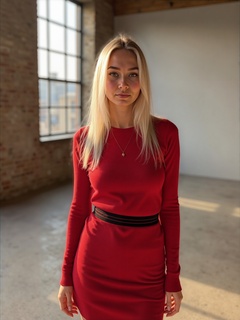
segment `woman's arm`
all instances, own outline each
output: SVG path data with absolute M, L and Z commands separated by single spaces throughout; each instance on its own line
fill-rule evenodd
M 60 283 L 63 286 L 73 286 L 72 275 L 73 265 L 76 252 L 78 247 L 79 241 L 81 234 L 86 218 L 91 212 L 91 203 L 90 199 L 91 193 L 91 189 L 87 171 L 81 167 L 81 164 L 79 160 L 79 149 L 80 151 L 79 142 L 81 130 L 74 135 L 73 140 L 73 154 L 72 152 L 73 162 L 74 177 L 73 196 L 72 201 L 69 212 L 68 219 L 65 251 L 63 260 L 62 271 L 62 275 Z
M 178 130 L 176 126 L 170 122 L 168 122 L 168 129 L 165 138 L 165 149 L 164 153 L 165 165 L 165 179 L 162 194 L 162 206 L 160 214 L 162 226 L 163 226 L 165 241 L 166 263 L 166 279 L 165 286 L 166 292 L 177 292 L 181 291 L 181 287 L 179 277 L 180 272 L 179 257 L 180 229 L 180 218 L 178 198 L 179 165 L 180 159 L 180 152 Z
M 179 312 L 182 299 L 183 298 L 181 290 L 181 286 L 179 278 L 180 273 L 179 256 L 180 230 L 180 216 L 178 198 L 179 165 L 180 159 L 180 152 L 178 130 L 176 126 L 171 123 L 169 123 L 171 131 L 166 135 L 165 156 L 164 155 L 165 163 L 165 178 L 162 195 L 161 221 L 164 231 L 166 262 L 166 278 L 165 282 L 166 298 L 165 312 L 167 317 L 173 316 Z

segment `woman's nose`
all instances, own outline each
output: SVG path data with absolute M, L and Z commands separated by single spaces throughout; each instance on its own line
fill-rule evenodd
M 123 90 L 127 90 L 129 87 L 129 86 L 126 81 L 125 79 L 120 79 L 118 86 L 119 89 Z

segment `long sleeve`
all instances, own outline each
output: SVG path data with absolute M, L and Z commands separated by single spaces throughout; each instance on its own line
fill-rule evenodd
M 72 279 L 72 273 L 74 260 L 78 246 L 81 233 L 83 229 L 86 218 L 90 214 L 91 210 L 91 203 L 90 201 L 91 189 L 87 170 L 82 169 L 81 164 L 79 160 L 79 139 L 81 132 L 81 130 L 74 135 L 73 140 L 73 150 L 72 155 L 73 159 L 74 181 L 73 192 L 73 196 L 69 212 L 68 219 L 66 238 L 66 244 L 62 268 L 62 274 L 60 284 L 66 286 L 70 286 L 73 284 Z
M 179 164 L 180 158 L 180 151 L 178 133 L 178 128 L 174 125 L 172 123 L 165 138 L 164 154 L 165 164 L 165 179 L 162 192 L 162 206 L 160 214 L 162 224 L 164 232 L 165 240 L 166 262 L 166 277 L 165 290 L 169 292 L 176 292 L 181 290 L 181 287 L 179 277 L 180 272 L 179 257 L 180 229 L 180 217 L 178 197 Z

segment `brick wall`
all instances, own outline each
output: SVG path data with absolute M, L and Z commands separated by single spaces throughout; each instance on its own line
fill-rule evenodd
M 103 0 L 105 1 L 96 0 L 95 8 L 96 14 L 95 22 L 96 30 L 95 52 L 97 54 L 101 48 L 113 35 L 114 25 L 112 0 Z
M 39 141 L 38 85 L 37 68 L 37 31 L 36 2 L 32 0 L 1 0 L 0 33 L 0 66 L 1 70 L 0 83 L 0 202 L 2 202 L 23 194 L 71 179 L 72 175 L 71 144 L 71 139 L 44 143 Z M 86 102 L 88 98 L 91 84 L 92 69 L 95 57 L 95 53 L 98 49 L 113 33 L 113 15 L 110 0 L 104 0 L 100 2 L 89 1 L 83 4 L 83 41 L 84 45 L 83 56 L 83 108 L 86 109 Z

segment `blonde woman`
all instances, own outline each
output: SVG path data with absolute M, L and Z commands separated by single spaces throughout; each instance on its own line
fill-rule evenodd
M 172 122 L 151 116 L 150 86 L 147 65 L 141 49 L 132 39 L 124 35 L 119 35 L 107 43 L 98 57 L 94 74 L 89 112 L 88 123 L 75 134 L 73 141 L 74 190 L 69 214 L 65 249 L 59 293 L 59 301 L 61 310 L 71 317 L 79 312 L 87 320 L 162 320 L 164 313 L 171 317 L 179 311 L 182 297 L 179 275 L 180 271 L 179 260 L 179 235 L 180 223 L 178 197 L 179 147 L 178 130 Z

